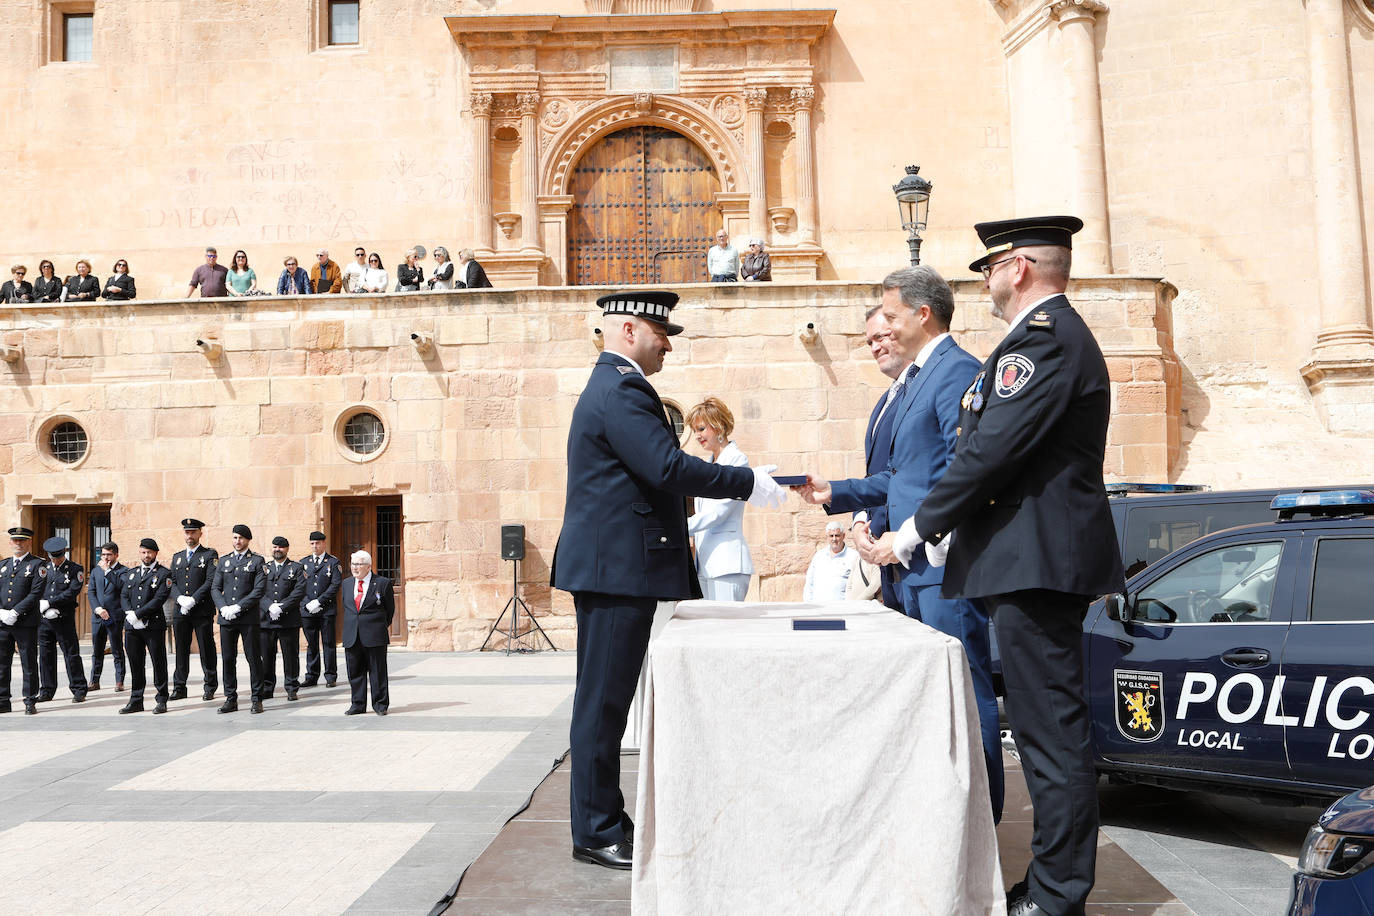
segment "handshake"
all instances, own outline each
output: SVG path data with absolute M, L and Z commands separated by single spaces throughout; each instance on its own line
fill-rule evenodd
M 923 544 L 927 561 L 932 568 L 939 568 L 945 566 L 953 535 L 946 536 L 938 544 L 925 541 L 915 527 L 913 518 L 906 518 L 896 531 L 889 530 L 876 539 L 872 537 L 865 521 L 856 522 L 853 528 L 855 549 L 865 561 L 879 566 L 899 563 L 909 569 L 916 547 Z M 830 503 L 833 495 L 830 483 L 807 474 L 806 483 L 790 487 L 803 501 L 815 506 L 825 506 Z

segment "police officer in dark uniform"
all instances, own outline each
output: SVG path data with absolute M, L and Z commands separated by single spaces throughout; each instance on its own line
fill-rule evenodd
M 306 583 L 301 619 L 307 643 L 306 675 L 301 683 L 302 687 L 315 687 L 323 670 L 326 687 L 334 687 L 337 680 L 337 658 L 335 634 L 336 612 L 336 597 L 343 578 L 340 560 L 327 552 L 325 533 L 313 530 L 309 536 L 312 554 L 301 561 Z
M 186 518 L 181 521 L 186 546 L 171 558 L 171 593 L 174 604 L 172 618 L 174 641 L 174 661 L 172 700 L 186 699 L 192 635 L 197 640 L 203 676 L 203 701 L 213 699 L 218 685 L 217 657 L 214 636 L 215 607 L 210 595 L 214 572 L 219 558 L 216 550 L 200 544 L 204 526 L 200 519 Z
M 108 642 L 113 659 L 117 692 L 124 690 L 125 665 L 124 642 L 124 619 L 120 592 L 127 567 L 119 561 L 119 547 L 112 541 L 101 546 L 101 559 L 88 578 L 88 598 L 92 615 L 92 661 L 88 690 L 100 690 L 100 677 L 103 670 L 105 649 Z
M 84 568 L 67 558 L 68 542 L 63 538 L 54 536 L 45 541 L 43 547 L 51 561 L 38 568 L 43 580 L 43 594 L 39 601 L 40 620 L 38 630 L 40 686 L 39 701 L 49 701 L 55 696 L 57 685 L 56 655 L 59 644 L 63 654 L 73 703 L 84 702 L 88 689 L 76 626 L 76 614 L 84 578 Z
M 299 684 L 299 647 L 301 624 L 300 606 L 305 592 L 305 574 L 300 564 L 288 559 L 289 540 L 282 535 L 273 538 L 272 560 L 264 565 L 266 586 L 260 605 L 260 654 L 262 659 L 263 679 L 262 699 L 272 698 L 275 689 L 277 648 L 280 644 L 286 696 L 288 701 L 297 701 Z
M 1011 326 L 963 396 L 959 438 L 952 464 L 892 542 L 897 557 L 907 557 L 924 542 L 933 562 L 949 550 L 942 588 L 945 597 L 982 598 L 995 623 L 1006 688 L 1005 709 L 1018 746 L 1035 816 L 1031 862 L 1025 879 L 1008 893 L 1010 916 L 1081 914 L 1094 879 L 1098 821 L 1096 777 L 1090 751 L 1089 714 L 1083 682 L 1082 622 L 1092 598 L 1124 588 L 1122 568 L 1102 474 L 1112 393 L 1105 361 L 1090 329 L 1064 296 L 1069 276 L 1071 235 L 1083 226 L 1075 217 L 1042 217 L 977 224 L 987 252 L 970 266 L 985 276 L 995 314 Z
M 139 544 L 140 564 L 125 573 L 121 591 L 121 599 L 125 620 L 125 646 L 131 677 L 129 702 L 119 710 L 121 715 L 144 711 L 144 693 L 146 685 L 145 655 L 151 656 L 156 703 L 153 714 L 161 714 L 167 712 L 168 688 L 168 671 L 165 638 L 166 623 L 165 610 L 170 597 L 171 587 L 169 569 L 157 562 L 158 544 L 153 538 L 143 538 Z
M 242 641 L 249 671 L 250 683 L 251 713 L 262 713 L 261 693 L 263 686 L 263 674 L 260 651 L 259 602 L 266 589 L 263 557 L 250 550 L 252 531 L 247 525 L 239 524 L 233 527 L 231 541 L 234 550 L 220 557 L 215 569 L 211 591 L 213 602 L 218 610 L 223 666 L 223 686 L 225 701 L 219 709 L 220 713 L 237 712 L 237 671 L 238 643 Z
M 632 827 L 619 786 L 620 744 L 648 642 L 656 601 L 698 598 L 701 594 L 688 544 L 685 499 L 694 496 L 747 499 L 758 505 L 780 505 L 785 495 L 763 468 L 721 466 L 689 456 L 681 450 L 659 396 L 645 377 L 659 371 L 680 327 L 667 321 L 678 296 L 673 292 L 641 289 L 604 296 L 597 300 L 605 315 L 604 348 L 576 405 L 567 439 L 568 473 L 564 521 L 551 569 L 553 586 L 573 593 L 578 625 L 578 668 L 571 727 L 571 823 L 574 859 L 613 868 L 632 867 Z
M 22 672 L 22 692 L 26 715 L 36 714 L 39 689 L 39 670 L 36 633 L 40 617 L 38 605 L 43 589 L 43 583 L 38 571 L 43 562 L 28 551 L 33 534 L 30 528 L 17 526 L 8 529 L 13 555 L 0 563 L 0 713 L 11 712 L 11 671 L 15 650 L 19 653 Z

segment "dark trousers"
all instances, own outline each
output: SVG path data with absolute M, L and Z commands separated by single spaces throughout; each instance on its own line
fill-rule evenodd
M 302 614 L 302 628 L 305 634 L 307 645 L 305 682 L 311 684 L 318 682 L 323 667 L 323 675 L 327 682 L 337 680 L 337 662 L 335 628 L 335 614 Z
M 276 665 L 277 651 L 279 644 L 281 648 L 285 690 L 295 692 L 299 687 L 299 672 L 300 656 L 299 651 L 300 629 L 295 627 L 261 627 L 259 644 L 263 671 L 263 697 L 269 696 L 274 692 L 276 684 Z
M 156 702 L 165 703 L 169 697 L 167 653 L 163 629 L 149 627 L 143 630 L 125 629 L 125 644 L 131 678 L 129 703 L 142 704 L 146 685 L 145 655 L 151 656 Z
M 574 596 L 577 620 L 577 673 L 570 732 L 571 780 L 570 807 L 573 844 L 596 849 L 622 842 L 632 826 L 620 788 L 620 747 L 647 647 L 656 604 L 655 599 L 576 592 Z
M 220 630 L 223 671 L 222 681 L 224 698 L 228 701 L 236 701 L 238 684 L 236 665 L 239 652 L 238 645 L 241 639 L 243 646 L 243 652 L 247 659 L 250 684 L 250 699 L 260 701 L 263 688 L 263 672 L 260 653 L 259 624 L 254 620 L 240 624 L 221 625 Z M 256 610 L 244 610 L 241 615 L 251 614 L 256 617 Z
M 204 689 L 212 693 L 218 687 L 217 655 L 215 646 L 213 617 L 205 618 L 182 615 L 178 606 L 174 611 L 172 625 L 175 659 L 172 685 L 177 688 L 185 688 L 188 680 L 190 660 L 190 647 L 193 635 L 197 642 L 204 683 Z
M 711 282 L 738 282 L 738 277 L 734 274 L 713 274 L 711 277 Z
M 91 635 L 92 643 L 92 653 L 90 681 L 98 684 L 102 674 L 107 641 L 113 658 L 116 683 L 123 684 L 125 679 L 124 620 L 123 616 L 107 610 L 112 615 L 108 621 L 93 615 Z
M 387 667 L 387 646 L 366 647 L 355 641 L 355 645 L 345 647 L 345 659 L 351 694 L 351 707 L 355 709 L 365 709 L 369 684 L 372 693 L 374 710 L 387 710 L 389 706 L 389 681 Z
M 902 583 L 900 589 L 905 598 L 904 613 L 958 640 L 963 646 L 968 663 L 978 709 L 981 737 L 984 750 L 994 824 L 999 823 L 1002 814 L 1005 787 L 998 704 L 992 676 L 988 618 L 981 601 L 977 599 L 949 599 L 941 596 L 939 584 L 919 586 Z
M 17 649 L 20 659 L 22 675 L 22 697 L 25 703 L 35 702 L 39 691 L 39 681 L 36 627 L 11 627 L 0 625 L 0 703 L 9 703 L 11 698 L 11 681 L 13 657 Z
M 57 620 L 41 619 L 38 628 L 38 641 L 40 688 L 40 697 L 51 698 L 57 690 L 57 670 L 56 663 L 57 647 L 61 648 L 68 677 L 68 685 L 73 696 L 85 697 L 88 689 L 73 612 L 65 610 Z
M 880 568 L 880 594 L 882 603 L 889 608 L 905 612 L 903 602 L 897 593 L 894 569 L 894 565 L 885 565 Z
M 1030 590 L 984 599 L 996 626 L 1006 690 L 1004 700 L 1008 719 L 1016 740 L 1033 809 L 1032 859 L 1027 874 L 1030 895 L 1041 908 L 1055 916 L 1079 916 L 1093 885 L 1098 828 L 1096 776 L 1090 748 L 1090 720 L 1083 679 L 1082 622 L 1090 600 L 1086 597 L 1042 590 Z

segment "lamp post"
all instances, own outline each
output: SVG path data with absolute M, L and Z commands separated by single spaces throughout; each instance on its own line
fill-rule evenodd
M 908 240 L 911 266 L 918 266 L 920 262 L 921 233 L 926 228 L 930 194 L 933 183 L 919 176 L 919 166 L 909 165 L 905 167 L 906 174 L 893 188 L 898 203 L 902 227 L 908 231 Z

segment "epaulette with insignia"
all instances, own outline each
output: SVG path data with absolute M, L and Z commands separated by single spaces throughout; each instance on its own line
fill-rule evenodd
M 1048 312 L 1042 309 L 1035 312 L 1027 321 L 1027 326 L 1042 329 L 1052 329 L 1054 325 L 1054 319 Z
M 618 371 L 623 375 L 631 374 L 635 371 L 632 367 L 626 366 L 617 366 Z

